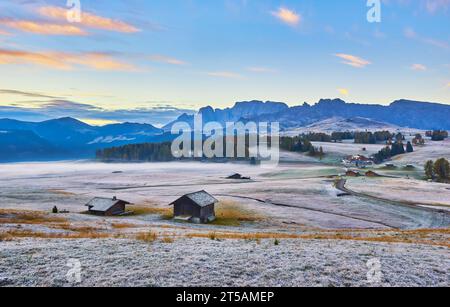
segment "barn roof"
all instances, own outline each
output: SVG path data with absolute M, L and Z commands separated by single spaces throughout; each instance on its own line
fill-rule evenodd
M 186 197 L 193 201 L 196 204 L 201 207 L 209 206 L 218 202 L 218 200 L 211 195 L 205 191 L 203 191 L 205 190 L 201 191 L 184 195 L 183 197 Z M 172 203 L 170 204 L 173 205 L 176 201 Z
M 124 204 L 129 204 L 129 202 L 114 198 L 103 198 L 98 197 L 94 198 L 85 205 L 92 211 L 105 212 L 115 205 L 121 202 L 126 203 Z

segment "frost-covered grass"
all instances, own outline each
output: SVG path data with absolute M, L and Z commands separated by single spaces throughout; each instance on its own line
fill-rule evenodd
M 121 239 L 105 239 L 101 241 L 86 239 L 64 240 L 27 239 L 19 241 L 2 242 L 0 262 L 0 286 L 41 286 L 45 287 L 78 286 L 90 287 L 95 286 L 195 286 L 230 287 L 261 286 L 265 287 L 302 286 L 344 287 L 349 286 L 450 286 L 448 273 L 450 269 L 449 250 L 444 247 L 351 241 L 278 239 L 278 245 L 274 244 L 274 239 L 255 241 L 233 240 L 211 240 L 207 238 L 195 238 L 191 239 L 178 239 L 170 245 L 158 239 L 150 244 L 141 241 Z M 78 259 L 81 264 L 81 283 L 70 283 L 66 277 L 68 270 L 67 263 L 70 259 Z M 380 260 L 382 277 L 380 283 L 370 283 L 367 278 L 368 269 L 367 262 L 373 259 Z
M 399 178 L 381 178 L 369 179 L 363 178 L 356 180 L 349 180 L 347 183 L 347 187 L 357 192 L 360 192 L 378 197 L 394 200 L 411 204 L 423 204 L 433 206 L 446 206 L 450 208 L 450 194 L 449 185 L 419 180 Z
M 0 173 L 0 285 L 31 285 L 54 286 L 67 285 L 64 269 L 68 258 L 80 258 L 85 269 L 83 286 L 98 285 L 225 286 L 328 285 L 332 286 L 365 285 L 365 263 L 370 257 L 380 257 L 386 270 L 386 281 L 395 285 L 448 285 L 449 218 L 439 212 L 352 196 L 340 197 L 328 175 L 342 172 L 342 168 L 304 161 L 299 163 L 287 163 L 268 169 L 241 164 L 182 163 L 130 164 L 107 164 L 78 162 L 4 164 Z M 450 191 L 446 185 L 414 180 L 387 178 L 355 178 L 348 181 L 347 186 L 357 191 L 395 200 L 447 204 Z M 217 222 L 212 224 L 198 225 L 173 221 L 170 203 L 182 195 L 204 189 L 221 201 L 216 208 Z M 83 214 L 87 201 L 96 196 L 103 197 L 115 196 L 135 204 L 126 208 L 136 215 L 118 217 L 102 217 Z M 253 178 L 249 181 L 227 180 L 227 176 L 237 172 Z M 54 205 L 68 214 L 48 214 Z
M 34 231 L 26 230 L 10 230 L 2 233 L 7 239 L 11 240 L 19 238 L 28 238 L 51 239 L 100 239 L 111 238 L 115 236 L 109 233 L 105 233 L 86 231 L 82 231 L 67 233 L 38 232 Z
M 65 218 L 56 216 L 57 215 L 51 215 L 47 213 L 41 212 L 24 210 L 24 211 L 8 209 L 0 209 L 0 224 L 9 224 L 13 223 L 18 224 L 42 224 L 59 223 L 63 223 L 67 221 Z

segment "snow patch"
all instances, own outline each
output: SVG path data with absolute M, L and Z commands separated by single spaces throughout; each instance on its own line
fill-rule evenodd
M 104 137 L 99 137 L 88 143 L 88 145 L 98 144 L 103 143 L 108 143 L 106 144 L 112 143 L 116 141 L 132 141 L 136 139 L 137 138 L 128 138 L 124 136 L 116 136 L 118 137 L 111 136 L 108 136 Z

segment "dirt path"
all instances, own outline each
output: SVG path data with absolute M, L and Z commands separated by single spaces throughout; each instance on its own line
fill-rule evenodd
M 417 225 L 420 227 L 428 227 L 432 228 L 443 227 L 449 227 L 450 221 L 450 213 L 444 210 L 427 207 L 423 206 L 430 206 L 426 204 L 414 203 L 403 201 L 399 201 L 386 199 L 363 193 L 357 192 L 351 190 L 346 187 L 347 179 L 340 179 L 335 186 L 338 190 L 353 196 L 359 197 L 378 202 L 397 208 L 408 215 L 416 214 L 418 216 L 422 217 L 421 225 Z
M 371 223 L 376 224 L 392 229 L 398 229 L 398 227 L 379 221 L 357 217 L 349 215 L 330 211 L 321 209 L 317 209 L 303 206 L 286 204 L 273 202 L 268 200 L 263 200 L 246 196 L 233 195 L 227 194 L 215 194 L 218 196 L 228 197 L 235 198 L 251 200 L 266 204 L 275 206 L 291 208 L 296 209 L 312 211 L 330 215 L 338 216 L 347 218 Z
M 341 191 L 348 194 L 359 197 L 368 198 L 374 200 L 392 204 L 394 205 L 403 206 L 414 207 L 412 208 L 418 209 L 440 213 L 446 213 L 445 211 L 438 209 L 430 208 L 431 204 L 426 204 L 414 203 L 406 201 L 399 201 L 386 199 L 367 194 L 353 191 L 353 190 L 348 189 L 345 185 L 346 185 L 347 181 L 346 179 L 341 179 L 336 183 L 336 188 Z

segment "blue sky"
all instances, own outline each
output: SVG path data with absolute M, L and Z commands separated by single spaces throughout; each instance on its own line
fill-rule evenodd
M 208 105 L 219 108 L 232 106 L 234 102 L 253 99 L 279 101 L 294 105 L 317 102 L 321 98 L 341 98 L 350 102 L 387 104 L 401 98 L 450 104 L 450 0 L 386 0 L 381 3 L 381 23 L 369 23 L 366 17 L 368 9 L 365 0 L 330 1 L 326 0 L 277 1 L 267 0 L 169 0 L 95 1 L 81 0 L 81 22 L 68 23 L 66 0 L 40 1 L 0 1 L 0 117 L 36 119 L 66 115 L 97 123 L 126 120 L 161 124 L 182 112 Z

